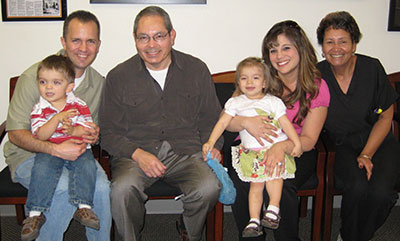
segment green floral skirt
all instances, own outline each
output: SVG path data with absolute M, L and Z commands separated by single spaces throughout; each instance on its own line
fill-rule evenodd
M 268 149 L 253 150 L 247 149 L 241 145 L 232 147 L 232 164 L 238 174 L 239 178 L 243 181 L 248 182 L 264 182 L 275 179 L 287 179 L 295 177 L 296 166 L 295 162 L 294 157 L 289 155 L 285 155 L 285 168 L 284 172 L 280 173 L 276 173 L 276 168 L 275 168 L 272 176 L 267 176 L 265 173 L 265 165 L 263 162 L 263 158 L 265 153 Z

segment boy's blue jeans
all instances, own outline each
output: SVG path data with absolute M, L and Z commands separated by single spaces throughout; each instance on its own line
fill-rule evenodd
M 92 151 L 88 148 L 76 161 L 67 161 L 63 159 L 43 153 L 37 153 L 35 157 L 35 161 L 32 169 L 31 178 L 26 206 L 29 211 L 33 211 L 48 212 L 51 205 L 56 188 L 64 167 L 66 167 L 69 171 L 69 181 L 68 185 L 69 201 L 72 205 L 85 204 L 93 207 L 93 198 L 96 180 L 96 161 L 93 156 Z
M 39 237 L 35 241 L 60 241 L 64 240 L 64 233 L 68 228 L 76 208 L 68 202 L 69 197 L 68 192 L 69 173 L 68 169 L 64 167 L 54 195 L 52 204 L 48 213 L 45 213 L 47 220 L 41 228 Z M 109 196 L 110 192 L 110 183 L 104 171 L 98 162 L 96 162 L 97 168 L 96 186 L 94 196 L 94 210 L 100 221 L 100 230 L 96 230 L 91 228 L 86 228 L 86 236 L 88 241 L 110 241 L 111 217 L 110 204 L 110 200 Z M 29 187 L 32 167 L 33 167 L 35 154 L 17 166 L 15 173 L 14 181 L 18 182 L 28 189 Z

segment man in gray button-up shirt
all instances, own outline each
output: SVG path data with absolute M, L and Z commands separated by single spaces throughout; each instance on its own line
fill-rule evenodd
M 207 214 L 216 204 L 221 184 L 204 161 L 201 152 L 201 146 L 208 138 L 221 110 L 210 73 L 206 65 L 200 60 L 194 57 L 172 49 L 176 35 L 167 12 L 158 7 L 149 7 L 144 9 L 137 15 L 134 25 L 134 37 L 138 54 L 120 64 L 110 71 L 106 79 L 106 85 L 100 110 L 100 123 L 103 147 L 112 155 L 112 183 L 111 190 L 112 213 L 116 226 L 117 240 L 140 240 L 145 212 L 144 204 L 147 198 L 144 190 L 158 180 L 162 179 L 170 184 L 179 188 L 184 195 L 182 199 L 184 209 L 183 218 L 190 240 L 200 240 L 203 227 Z M 212 156 L 219 157 L 219 150 L 213 149 Z M 221 148 L 222 140 L 215 147 Z

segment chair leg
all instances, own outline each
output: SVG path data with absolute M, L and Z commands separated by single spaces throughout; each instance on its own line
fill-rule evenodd
M 222 203 L 218 202 L 216 205 L 215 210 L 216 208 L 215 219 L 215 241 L 222 241 L 223 237 L 223 217 L 224 211 L 223 209 L 224 207 Z
M 323 192 L 319 192 L 316 197 L 314 197 L 313 217 L 312 232 L 312 240 L 315 241 L 320 241 L 321 239 L 322 223 L 323 203 Z
M 206 240 L 209 241 L 215 241 L 215 221 L 216 207 L 215 207 L 207 214 L 206 223 Z
M 26 216 L 25 217 L 24 205 L 22 204 L 16 204 L 15 206 L 17 219 L 17 223 L 20 225 L 22 225 L 23 221 L 24 220 Z
M 333 202 L 333 195 L 326 195 L 325 199 L 324 216 L 324 222 L 323 237 L 323 241 L 330 241 L 331 239 L 331 234 L 332 220 Z
M 302 197 L 304 196 L 300 197 L 299 210 L 300 208 L 299 212 L 299 216 L 302 217 L 306 217 L 307 215 L 307 208 L 308 200 L 308 196 L 304 197 Z

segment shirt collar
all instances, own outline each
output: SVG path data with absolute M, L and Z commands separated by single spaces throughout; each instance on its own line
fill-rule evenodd
M 41 96 L 40 97 L 39 101 L 42 109 L 46 108 L 50 108 L 58 112 L 60 111 L 55 108 L 46 100 Z M 76 98 L 72 91 L 68 93 L 67 94 L 66 104 L 75 102 Z M 65 107 L 65 104 L 64 107 L 62 109 L 66 108 Z

